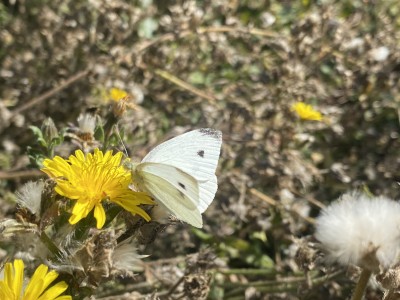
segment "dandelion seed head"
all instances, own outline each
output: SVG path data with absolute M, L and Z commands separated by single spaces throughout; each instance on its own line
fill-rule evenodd
M 80 114 L 77 120 L 79 127 L 80 135 L 85 136 L 93 137 L 96 125 L 96 116 L 92 114 L 86 113 L 84 114 Z
M 316 224 L 316 237 L 328 253 L 328 260 L 332 261 L 336 261 L 344 265 L 352 264 L 368 268 L 372 271 L 377 271 L 375 263 L 381 268 L 387 268 L 394 264 L 400 251 L 400 204 L 385 197 L 376 197 L 370 198 L 359 192 L 351 192 L 344 195 L 337 201 L 327 207 L 317 219 Z
M 41 197 L 44 186 L 44 183 L 40 181 L 37 182 L 29 181 L 21 187 L 21 189 L 16 193 L 18 206 L 19 205 L 27 209 L 32 213 L 36 215 L 40 215 L 41 203 Z
M 143 270 L 143 265 L 141 259 L 148 256 L 146 255 L 139 255 L 137 252 L 137 248 L 131 241 L 130 243 L 126 242 L 119 245 L 115 248 L 112 255 L 113 267 L 117 272 L 126 275 L 133 275 L 132 272 L 137 272 Z

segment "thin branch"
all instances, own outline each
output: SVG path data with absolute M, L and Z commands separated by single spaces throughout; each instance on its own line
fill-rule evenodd
M 158 296 L 162 299 L 168 299 L 178 287 L 183 281 L 184 280 L 184 276 L 180 277 L 178 281 L 169 289 L 167 293 L 162 295 L 158 294 Z
M 290 191 L 296 195 L 301 197 L 303 198 L 312 204 L 321 209 L 323 209 L 327 206 L 323 204 L 323 203 L 316 199 L 309 196 L 304 195 L 299 192 L 296 191 L 291 189 Z
M 42 177 L 46 175 L 42 172 L 38 170 L 34 169 L 34 170 L 14 171 L 7 172 L 5 171 L 0 171 L 0 180 L 9 180 L 25 178 L 38 177 Z
M 154 39 L 146 42 L 142 44 L 137 48 L 137 52 L 142 52 L 151 47 L 157 44 L 169 41 L 176 39 L 180 39 L 191 35 L 213 33 L 237 33 L 248 34 L 256 36 L 271 37 L 275 38 L 279 36 L 274 32 L 256 28 L 244 28 L 224 26 L 212 26 L 210 27 L 199 27 L 196 31 L 188 30 L 183 31 L 177 34 L 169 33 L 165 34 Z
M 24 111 L 40 103 L 41 102 L 46 100 L 72 84 L 85 76 L 89 73 L 90 69 L 86 69 L 86 70 L 80 72 L 72 76 L 62 83 L 54 88 L 37 97 L 33 98 L 15 109 L 12 112 L 12 117 L 14 117 Z
M 284 206 L 279 202 L 275 200 L 261 192 L 253 188 L 251 190 L 250 188 L 250 193 L 254 195 L 260 199 L 273 206 L 275 206 L 283 209 L 291 213 L 293 213 L 295 214 L 306 221 L 307 222 L 311 224 L 314 224 L 315 222 L 316 221 L 312 218 L 305 216 L 304 216 L 293 210 L 289 209 Z
M 154 72 L 158 75 L 182 88 L 187 90 L 207 100 L 211 103 L 215 103 L 217 99 L 212 95 L 206 93 L 182 80 L 168 72 L 164 70 L 158 69 L 157 68 Z
M 241 28 L 237 27 L 221 26 L 214 26 L 210 27 L 201 27 L 198 31 L 198 33 L 209 33 L 213 32 L 218 33 L 241 33 L 253 35 L 257 36 L 270 37 L 278 37 L 278 35 L 274 32 L 256 28 Z

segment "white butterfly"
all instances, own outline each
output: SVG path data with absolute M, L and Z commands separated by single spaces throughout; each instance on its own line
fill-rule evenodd
M 157 146 L 143 158 L 142 162 L 133 167 L 132 173 L 134 182 L 138 189 L 146 192 L 152 196 L 155 200 L 163 205 L 174 215 L 179 219 L 190 224 L 195 227 L 201 228 L 203 224 L 201 215 L 213 201 L 217 188 L 217 179 L 215 173 L 219 157 L 222 140 L 222 133 L 217 130 L 207 128 L 203 128 L 185 133 L 169 140 Z

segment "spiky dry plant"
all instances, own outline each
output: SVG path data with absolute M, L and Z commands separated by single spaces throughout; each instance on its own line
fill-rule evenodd
M 28 178 L 36 181 L 42 174 L 34 169 L 42 151 L 36 142 L 49 145 L 59 142 L 50 127 L 40 138 L 26 129 L 28 124 L 39 124 L 50 115 L 61 129 L 66 128 L 69 135 L 61 134 L 68 142 L 50 149 L 45 157 L 54 157 L 51 151 L 66 159 L 79 147 L 87 154 L 102 146 L 97 141 L 105 139 L 104 150 L 121 138 L 127 142 L 130 157 L 139 158 L 162 139 L 199 125 L 219 127 L 225 134 L 224 161 L 221 165 L 218 199 L 207 212 L 204 232 L 194 231 L 190 235 L 185 226 L 167 226 L 133 218 L 131 213 L 123 211 L 118 214 L 128 229 L 118 239 L 122 241 L 133 231 L 146 248 L 138 248 L 139 253 L 151 253 L 151 260 L 161 260 L 136 277 L 137 286 L 132 287 L 130 281 L 122 281 L 127 290 L 140 289 L 146 295 L 149 285 L 164 291 L 175 284 L 168 279 L 179 279 L 184 270 L 184 254 L 194 252 L 205 246 L 212 247 L 231 270 L 219 270 L 210 283 L 212 296 L 299 299 L 299 284 L 288 284 L 289 280 L 305 280 L 295 256 L 298 245 L 293 238 L 311 234 L 313 219 L 319 209 L 345 190 L 366 185 L 374 194 L 398 198 L 398 139 L 399 60 L 399 17 L 397 0 L 377 1 L 269 1 L 265 0 L 227 1 L 126 1 L 122 0 L 40 1 L 0 1 L 0 219 L 11 219 L 15 211 L 15 191 Z M 330 277 L 337 273 L 318 265 L 308 273 L 307 288 L 300 288 L 305 298 L 341 299 L 353 285 L 342 277 Z M 117 115 L 133 106 L 115 128 L 108 130 L 107 113 L 115 115 L 107 106 L 112 103 L 109 91 L 114 87 L 127 92 L 131 99 L 116 107 Z M 82 140 L 76 117 L 82 113 L 90 113 L 92 106 L 99 107 L 93 141 Z M 300 121 L 291 108 L 295 102 L 305 102 L 322 113 L 324 122 Z M 58 199 L 43 205 L 42 228 L 52 224 L 67 203 Z M 303 266 L 311 268 L 315 263 L 303 244 Z M 0 258 L 10 251 L 14 242 L 0 244 Z M 18 218 L 35 219 L 28 211 L 18 210 Z M 52 194 L 54 182 L 45 181 L 44 192 Z M 10 231 L 31 230 L 31 224 L 19 225 Z M 376 297 L 377 290 L 369 289 L 369 297 Z M 36 240 L 31 238 L 29 247 L 36 247 Z M 73 241 L 73 234 L 65 234 L 66 240 Z M 105 286 L 105 291 L 120 287 Z

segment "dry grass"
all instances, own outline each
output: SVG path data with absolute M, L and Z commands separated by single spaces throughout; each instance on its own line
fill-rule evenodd
M 313 251 L 313 219 L 322 207 L 348 189 L 361 188 L 376 194 L 399 198 L 399 142 L 400 14 L 396 1 L 283 1 L 86 1 L 21 1 L 14 4 L 4 1 L 0 5 L 0 202 L 0 220 L 15 214 L 15 192 L 27 179 L 41 176 L 27 158 L 27 147 L 38 149 L 29 125 L 39 126 L 49 115 L 59 128 L 75 124 L 80 113 L 93 106 L 99 107 L 99 114 L 104 116 L 109 108 L 106 95 L 110 87 L 118 87 L 131 93 L 136 109 L 128 112 L 119 124 L 129 156 L 138 159 L 159 142 L 191 128 L 212 127 L 223 131 L 224 141 L 218 172 L 219 189 L 215 201 L 204 215 L 204 230 L 195 230 L 186 225 L 173 225 L 158 233 L 153 243 L 141 247 L 138 252 L 151 255 L 135 278 L 106 284 L 96 291 L 99 299 L 172 298 L 198 299 L 207 294 L 210 299 L 344 299 L 353 286 L 350 275 L 335 267 L 323 268 Z M 309 103 L 324 114 L 324 122 L 300 121 L 290 108 L 297 100 Z M 66 143 L 56 149 L 56 154 L 67 156 L 76 146 L 67 138 Z M 6 243 L 0 243 L 5 255 L 18 250 Z M 370 290 L 369 299 L 379 299 L 379 291 Z M 129 292 L 130 296 L 115 297 Z M 115 147 L 123 151 L 121 143 Z

